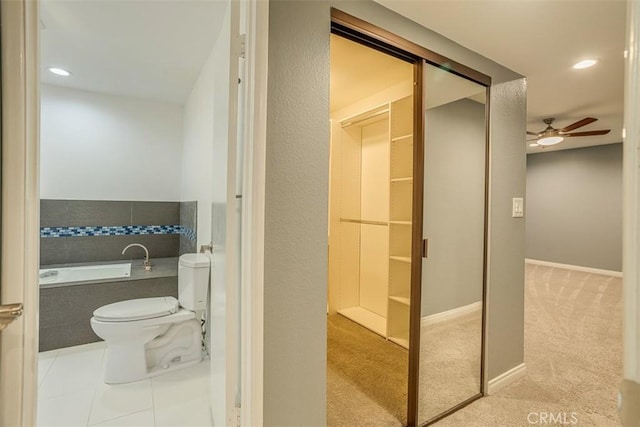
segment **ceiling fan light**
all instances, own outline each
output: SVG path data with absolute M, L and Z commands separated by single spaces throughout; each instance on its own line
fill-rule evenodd
M 556 144 L 562 142 L 564 138 L 560 136 L 552 136 L 548 137 L 540 138 L 537 142 L 538 145 L 547 146 L 555 145 Z
M 579 62 L 573 65 L 574 70 L 575 69 L 583 69 L 588 68 L 596 64 L 598 60 L 592 59 L 588 59 Z
M 531 147 L 535 147 L 539 146 L 539 144 L 535 142 L 531 143 L 528 145 Z
M 71 75 L 71 72 L 68 71 L 64 69 L 55 67 L 50 67 L 48 70 L 52 73 L 57 75 L 66 77 Z

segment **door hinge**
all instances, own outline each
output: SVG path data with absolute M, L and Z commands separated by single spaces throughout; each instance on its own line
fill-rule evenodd
M 237 427 L 241 427 L 241 410 L 240 406 L 236 406 L 235 408 L 236 414 L 236 425 Z
M 422 244 L 421 254 L 423 258 L 428 258 L 428 239 L 423 239 Z

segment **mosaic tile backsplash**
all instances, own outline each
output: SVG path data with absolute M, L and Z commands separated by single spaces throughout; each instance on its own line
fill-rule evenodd
M 87 226 L 75 227 L 71 226 L 65 227 L 41 227 L 40 234 L 41 238 L 64 237 L 101 236 L 136 235 L 176 234 L 183 235 L 190 240 L 195 240 L 195 231 L 189 228 L 178 225 L 137 225 L 133 226 Z
M 188 252 L 195 252 L 196 244 L 196 202 L 170 202 L 55 200 L 46 199 L 41 201 L 41 265 L 62 264 L 130 259 L 131 254 L 121 255 L 121 249 L 129 243 L 141 243 L 149 249 L 151 257 L 175 257 Z

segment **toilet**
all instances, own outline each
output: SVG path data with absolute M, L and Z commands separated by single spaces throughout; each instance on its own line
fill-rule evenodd
M 91 326 L 94 332 L 107 343 L 105 382 L 109 384 L 127 383 L 162 374 L 177 369 L 198 364 L 202 359 L 202 331 L 200 319 L 205 309 L 209 279 L 210 260 L 208 256 L 203 254 L 186 254 L 179 257 L 178 274 L 178 299 L 171 296 L 126 300 L 103 306 L 95 310 L 91 319 Z

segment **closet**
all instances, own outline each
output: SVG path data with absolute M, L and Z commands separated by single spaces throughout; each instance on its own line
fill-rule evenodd
M 327 337 L 327 426 L 371 425 L 371 420 L 387 425 L 423 426 L 432 424 L 483 395 L 486 386 L 484 345 L 488 239 L 489 95 L 492 78 L 342 12 L 332 8 L 330 120 L 329 218 Z
M 332 122 L 331 199 L 337 205 L 330 209 L 330 269 L 329 280 L 330 304 L 329 311 L 337 313 L 405 348 L 409 349 L 409 315 L 410 309 L 413 170 L 413 96 L 405 94 L 412 88 L 405 84 L 406 90 L 403 96 L 392 97 L 386 102 Z

